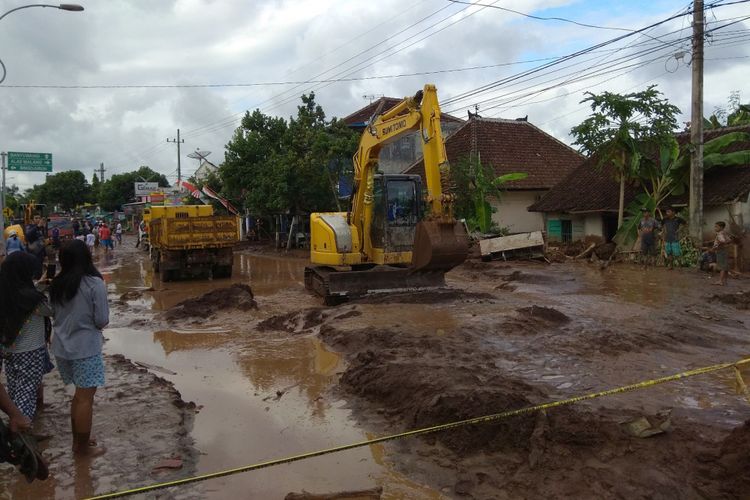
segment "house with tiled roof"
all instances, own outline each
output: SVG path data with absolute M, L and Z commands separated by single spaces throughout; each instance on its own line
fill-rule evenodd
M 397 140 L 384 146 L 379 153 L 379 170 L 385 173 L 400 173 L 422 156 L 419 131 L 413 131 L 405 134 Z M 373 118 L 386 112 L 401 102 L 404 98 L 382 97 L 342 119 L 349 127 L 361 133 Z M 465 123 L 465 121 L 451 115 L 443 113 L 441 117 L 441 126 L 444 137 L 448 136 L 459 127 Z
M 528 174 L 525 179 L 505 184 L 499 201 L 492 201 L 494 207 L 493 222 L 513 233 L 544 230 L 544 214 L 528 211 L 528 207 L 538 201 L 554 186 L 566 177 L 586 159 L 572 148 L 535 126 L 526 119 L 491 119 L 472 115 L 469 119 L 447 137 L 445 144 L 449 163 L 455 163 L 473 157 L 478 157 L 482 164 L 491 166 L 497 176 L 510 173 L 521 172 Z M 424 175 L 424 165 L 421 158 L 408 168 L 404 173 Z
M 592 157 L 588 159 L 563 179 L 528 210 L 543 215 L 549 240 L 572 241 L 585 238 L 594 240 L 598 239 L 610 241 L 616 232 L 619 200 L 619 183 L 616 179 L 614 168 L 610 165 L 597 166 L 597 159 Z M 750 154 L 745 165 L 735 166 L 717 166 L 705 172 L 704 179 L 704 239 L 708 240 L 713 237 L 713 226 L 715 222 L 721 220 L 741 231 L 750 232 Z M 750 125 L 704 131 L 705 142 L 730 132 L 741 132 L 750 133 Z M 678 210 L 683 209 L 683 217 L 687 218 L 687 194 L 666 201 Z M 626 185 L 625 206 L 632 202 L 643 189 L 633 184 Z M 724 153 L 750 150 L 750 141 L 737 141 L 725 148 Z M 689 133 L 677 134 L 677 141 L 684 144 L 689 141 Z

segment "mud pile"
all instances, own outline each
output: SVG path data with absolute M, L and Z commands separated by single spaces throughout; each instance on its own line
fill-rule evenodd
M 704 463 L 697 475 L 700 480 L 707 484 L 705 491 L 707 498 L 746 498 L 742 495 L 750 494 L 750 441 L 750 420 L 747 420 L 743 425 L 735 429 L 731 433 L 721 444 L 720 448 L 713 454 L 702 457 Z
M 192 317 L 208 318 L 220 311 L 228 310 L 242 312 L 246 312 L 253 309 L 257 309 L 257 305 L 250 287 L 244 284 L 235 284 L 229 287 L 217 289 L 205 294 L 200 297 L 186 300 L 177 304 L 165 313 L 164 318 L 170 321 Z
M 570 318 L 563 313 L 551 307 L 532 305 L 532 306 L 521 308 L 517 310 L 521 315 L 532 319 L 555 324 L 561 324 L 569 322 Z
M 341 382 L 348 390 L 384 408 L 384 413 L 398 417 L 407 428 L 422 428 L 528 406 L 531 404 L 526 395 L 539 393 L 527 385 L 508 378 L 488 386 L 468 367 L 430 366 L 417 363 L 387 360 L 387 355 L 368 350 L 357 355 L 343 375 Z M 428 440 L 438 440 L 455 453 L 461 456 L 484 452 L 527 447 L 534 425 L 533 420 L 523 417 L 514 417 L 487 424 L 465 426 L 427 436 Z
M 713 302 L 719 302 L 724 304 L 731 305 L 741 310 L 746 310 L 750 309 L 750 291 L 744 291 L 742 292 L 727 294 L 720 294 L 714 295 L 709 299 Z

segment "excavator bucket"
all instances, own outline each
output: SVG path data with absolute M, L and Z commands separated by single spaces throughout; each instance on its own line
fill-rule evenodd
M 468 254 L 468 237 L 464 225 L 454 220 L 426 220 L 418 223 L 416 227 L 412 256 L 411 270 L 416 271 L 448 271 L 464 262 Z

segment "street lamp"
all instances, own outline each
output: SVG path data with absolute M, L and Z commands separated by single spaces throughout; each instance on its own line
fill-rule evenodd
M 2 152 L 2 182 L 0 186 L 0 255 L 4 255 L 5 251 L 4 240 L 5 218 L 4 216 L 6 183 L 5 173 L 6 169 L 5 163 L 6 153 Z M 4 19 L 8 15 L 19 10 L 36 7 L 47 8 L 53 8 L 66 11 L 79 12 L 84 10 L 83 6 L 76 4 L 60 4 L 56 5 L 50 4 L 30 4 L 11 9 L 0 16 L 0 20 Z M 7 75 L 7 71 L 4 62 L 0 58 L 0 67 L 2 70 L 2 76 L 0 79 L 0 85 L 4 81 Z
M 57 5 L 49 4 L 30 4 L 11 9 L 0 16 L 0 21 L 5 17 L 13 12 L 24 9 L 29 8 L 37 7 L 48 8 L 55 8 L 61 10 L 79 12 L 84 10 L 83 6 L 76 4 L 61 4 Z

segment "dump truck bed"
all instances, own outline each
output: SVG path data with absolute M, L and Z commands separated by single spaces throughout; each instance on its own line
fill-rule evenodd
M 152 220 L 150 224 L 150 243 L 153 247 L 166 250 L 182 250 L 233 247 L 240 238 L 240 229 L 238 219 L 233 216 L 203 216 L 199 217 L 173 218 L 165 217 Z

